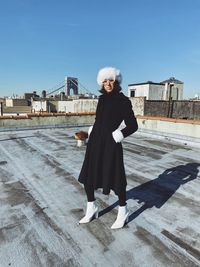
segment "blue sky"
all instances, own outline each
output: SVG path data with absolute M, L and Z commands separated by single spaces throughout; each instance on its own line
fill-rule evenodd
M 21 95 L 25 92 L 31 92 L 35 90 L 39 93 L 43 90 L 49 90 L 64 80 L 65 75 L 78 77 L 81 83 L 92 92 L 97 92 L 98 88 L 96 81 L 96 76 L 99 69 L 105 66 L 115 66 L 120 69 L 123 75 L 123 91 L 127 93 L 128 84 L 149 81 L 159 82 L 173 76 L 184 82 L 184 97 L 191 97 L 200 92 L 200 32 L 199 28 L 200 22 L 200 0 L 169 0 L 165 1 L 157 0 L 67 0 L 0 0 L 0 96 L 16 94 Z

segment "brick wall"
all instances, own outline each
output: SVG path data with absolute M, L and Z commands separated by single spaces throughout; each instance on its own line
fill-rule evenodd
M 144 102 L 144 116 L 166 117 L 182 119 L 189 119 L 200 120 L 200 101 L 185 101 L 183 100 L 179 101 L 175 100 L 171 101 L 165 101 L 149 100 Z

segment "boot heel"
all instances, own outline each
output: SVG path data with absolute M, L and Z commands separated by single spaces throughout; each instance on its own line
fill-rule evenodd
M 94 214 L 94 218 L 97 219 L 99 215 L 98 211 Z

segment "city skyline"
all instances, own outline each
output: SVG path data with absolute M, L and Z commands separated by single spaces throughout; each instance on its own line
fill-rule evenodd
M 0 31 L 1 40 L 0 45 L 0 96 L 22 95 L 26 92 L 37 91 L 38 95 L 44 90 L 50 90 L 64 80 L 65 76 L 77 77 L 82 84 L 92 93 L 97 94 L 99 88 L 96 82 L 96 76 L 99 69 L 105 66 L 115 66 L 121 70 L 123 77 L 122 87 L 125 94 L 127 94 L 129 84 L 149 81 L 158 82 L 173 77 L 184 82 L 184 98 L 193 97 L 200 92 L 199 68 L 200 64 L 200 33 L 196 30 L 200 20 L 200 2 L 196 0 L 171 1 L 161 2 L 157 0 L 151 1 L 146 0 L 136 1 L 128 0 L 122 4 L 119 0 L 102 1 L 100 2 L 88 0 L 75 2 L 60 0 L 41 1 L 37 0 L 14 0 L 10 2 L 0 1 L 0 18 L 1 22 Z

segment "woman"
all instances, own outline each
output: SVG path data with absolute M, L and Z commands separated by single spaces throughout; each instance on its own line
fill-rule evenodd
M 100 92 L 103 93 L 99 98 L 94 126 L 89 128 L 89 137 L 84 162 L 78 179 L 84 186 L 86 193 L 88 202 L 87 203 L 86 215 L 78 223 L 89 223 L 94 217 L 98 218 L 98 208 L 95 202 L 94 189 L 102 188 L 104 194 L 109 194 L 112 189 L 119 198 L 119 206 L 117 218 L 111 228 L 113 229 L 122 228 L 128 220 L 128 215 L 129 215 L 126 204 L 126 185 L 127 185 L 123 159 L 123 154 L 121 142 L 124 138 L 135 132 L 138 128 L 137 122 L 133 112 L 130 100 L 122 93 L 120 85 L 122 78 L 120 71 L 112 67 L 107 67 L 100 70 L 97 77 L 97 81 L 101 88 Z M 125 123 L 124 128 L 119 127 L 123 121 Z

